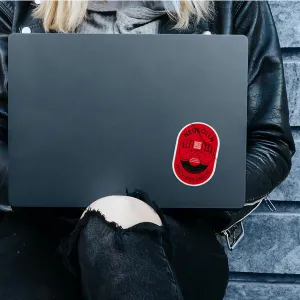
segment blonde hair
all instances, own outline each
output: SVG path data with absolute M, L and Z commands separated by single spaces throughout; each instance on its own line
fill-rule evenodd
M 85 17 L 88 5 L 88 0 L 62 0 L 58 1 L 54 0 L 44 0 L 35 10 L 33 15 L 37 18 L 42 19 L 44 28 L 46 31 L 53 30 L 63 33 L 70 33 L 75 31 Z M 187 28 L 191 20 L 199 21 L 210 16 L 212 11 L 212 1 L 202 0 L 169 0 L 165 8 L 170 18 L 176 21 L 174 28 L 183 29 Z

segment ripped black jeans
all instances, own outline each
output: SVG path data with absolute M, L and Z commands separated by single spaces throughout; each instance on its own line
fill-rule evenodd
M 141 223 L 128 229 L 123 229 L 115 223 L 107 222 L 101 213 L 90 209 L 79 222 L 71 235 L 62 243 L 61 250 L 69 270 L 80 277 L 83 296 L 85 300 L 197 300 L 219 300 L 223 299 L 228 282 L 228 260 L 223 248 L 218 241 L 212 228 L 208 223 L 195 218 L 181 217 L 174 218 L 163 213 L 143 194 L 134 195 L 154 208 L 161 218 L 163 226 L 161 227 L 151 223 Z

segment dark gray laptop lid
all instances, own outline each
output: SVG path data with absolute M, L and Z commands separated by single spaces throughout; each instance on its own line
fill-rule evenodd
M 9 153 L 10 157 L 9 198 L 13 206 L 86 206 L 96 199 L 113 194 L 124 194 L 126 189 L 142 189 L 162 207 L 235 208 L 243 206 L 245 199 L 246 135 L 247 113 L 247 39 L 242 36 L 160 35 L 93 35 L 34 34 L 30 35 L 12 35 L 9 39 Z M 199 140 L 192 135 L 185 140 L 193 140 L 193 151 L 202 146 L 217 146 L 209 141 L 218 135 L 219 145 L 216 164 L 212 166 L 213 176 L 206 175 L 195 184 L 187 185 L 189 179 L 179 170 L 174 172 L 174 155 L 177 141 L 181 146 L 185 137 L 182 130 L 192 123 L 202 123 L 213 129 Z M 179 165 L 183 172 L 191 169 L 192 177 L 198 160 L 205 161 L 205 155 L 183 158 Z

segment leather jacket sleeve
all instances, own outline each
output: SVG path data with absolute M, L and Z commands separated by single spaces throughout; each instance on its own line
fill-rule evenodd
M 0 204 L 8 204 L 8 151 L 7 144 L 8 140 L 7 123 L 7 77 L 8 73 L 7 68 L 8 54 L 7 56 L 8 48 L 8 36 L 11 32 L 12 20 L 11 14 L 10 7 L 3 3 L 1 3 L 0 10 L 0 76 Z
M 248 36 L 249 48 L 248 100 L 248 123 L 246 183 L 246 197 L 248 204 L 262 198 L 267 195 L 279 184 L 286 178 L 289 173 L 291 166 L 291 158 L 295 150 L 289 122 L 289 113 L 281 51 L 275 26 L 268 2 L 262 1 L 249 1 L 240 3 L 239 9 L 236 14 L 233 24 L 234 34 L 242 34 Z

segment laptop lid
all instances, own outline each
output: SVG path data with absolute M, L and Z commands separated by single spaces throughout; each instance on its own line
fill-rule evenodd
M 104 196 L 125 193 L 126 188 L 144 190 L 160 206 L 166 208 L 239 208 L 245 203 L 247 99 L 247 39 L 242 36 L 166 35 L 116 35 L 38 34 L 26 35 L 14 34 L 9 37 L 9 141 L 10 170 L 9 177 L 9 199 L 12 206 L 83 207 Z

